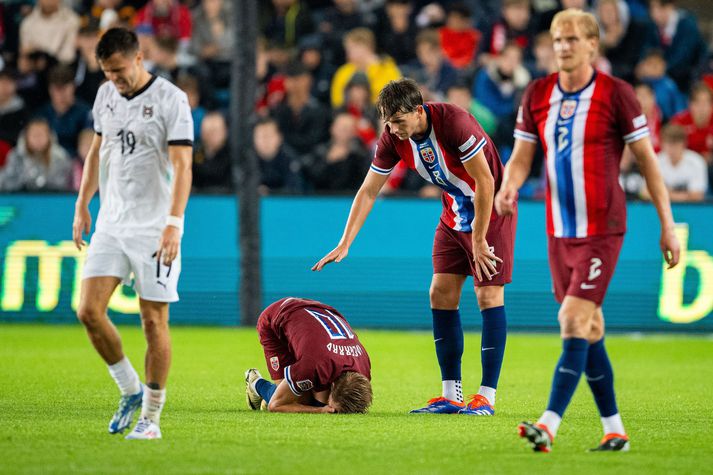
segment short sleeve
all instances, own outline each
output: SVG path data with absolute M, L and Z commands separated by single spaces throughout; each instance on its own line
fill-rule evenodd
M 373 172 L 383 175 L 389 175 L 392 171 L 400 159 L 393 143 L 393 139 L 389 136 L 390 132 L 385 128 L 376 146 L 373 159 L 370 168 Z
M 518 109 L 514 133 L 514 137 L 527 142 L 538 143 L 537 127 L 532 115 L 531 106 L 531 97 L 535 86 L 538 82 L 532 82 L 526 89 L 522 97 L 521 103 Z
M 91 118 L 93 122 L 93 128 L 96 134 L 102 135 L 101 110 L 102 105 L 103 101 L 103 88 L 100 88 L 95 98 L 91 113 Z
M 166 125 L 168 145 L 179 145 L 192 146 L 194 138 L 194 126 L 190 108 L 186 94 L 179 90 L 175 95 L 173 102 L 168 106 L 166 117 Z
M 627 145 L 649 136 L 650 132 L 647 123 L 647 118 L 643 112 L 633 89 L 628 83 L 622 81 L 615 83 L 613 102 L 614 112 L 622 138 Z
M 452 112 L 445 118 L 448 125 L 446 131 L 449 143 L 454 144 L 457 148 L 460 161 L 464 163 L 470 160 L 486 146 L 488 140 L 484 131 L 475 118 L 467 112 L 459 108 L 454 107 Z

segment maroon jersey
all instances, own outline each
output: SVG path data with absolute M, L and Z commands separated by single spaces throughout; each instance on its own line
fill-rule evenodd
M 619 183 L 619 166 L 624 146 L 649 136 L 646 116 L 642 112 L 632 87 L 623 81 L 596 71 L 589 84 L 579 91 L 565 92 L 559 86 L 558 73 L 537 80 L 530 84 L 524 93 L 514 133 L 516 139 L 532 142 L 540 142 L 544 148 L 547 177 L 546 202 L 546 215 L 547 231 L 550 236 L 568 238 L 579 238 L 607 234 L 619 234 L 626 231 L 625 195 Z
M 370 379 L 370 359 L 365 349 L 344 317 L 334 308 L 317 301 L 292 297 L 279 300 L 267 307 L 261 314 L 258 320 L 258 330 L 265 353 L 266 360 L 273 379 L 285 379 L 294 394 L 299 395 L 308 391 L 321 391 L 330 388 L 331 383 L 344 373 L 351 371 L 357 372 Z
M 414 139 L 400 140 L 385 129 L 377 145 L 371 170 L 382 175 L 389 175 L 399 161 L 403 160 L 409 168 L 416 170 L 425 180 L 443 189 L 442 199 L 443 205 L 442 222 L 455 231 L 471 232 L 475 215 L 473 199 L 475 194 L 475 180 L 465 171 L 464 163 L 472 159 L 479 151 L 483 150 L 495 183 L 495 193 L 499 190 L 502 179 L 503 167 L 496 148 L 473 116 L 458 106 L 442 103 L 425 103 L 424 107 L 428 120 L 429 127 L 423 138 L 419 140 Z M 491 222 L 497 216 L 493 208 L 491 212 Z

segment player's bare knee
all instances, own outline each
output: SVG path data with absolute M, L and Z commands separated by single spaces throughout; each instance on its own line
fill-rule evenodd
M 431 306 L 432 308 L 441 309 L 457 309 L 459 302 L 459 292 L 457 292 L 453 289 L 445 286 L 432 284 L 430 288 L 429 294 Z
M 591 326 L 591 317 L 581 314 L 564 311 L 561 309 L 558 315 L 558 319 L 561 331 L 561 336 L 564 338 L 588 338 Z
M 273 398 L 268 404 L 268 411 L 271 412 L 280 412 L 280 407 Z
M 491 308 L 502 306 L 504 305 L 503 292 L 502 287 L 498 286 L 485 286 L 476 288 L 476 296 L 480 310 L 485 310 Z
M 105 313 L 98 308 L 86 305 L 81 305 L 77 311 L 77 317 L 80 322 L 89 330 L 97 328 L 105 317 Z

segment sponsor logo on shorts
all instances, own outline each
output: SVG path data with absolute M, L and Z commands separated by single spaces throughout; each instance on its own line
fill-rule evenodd
M 590 290 L 596 288 L 596 285 L 594 284 L 581 283 L 580 288 L 583 290 Z
M 279 359 L 277 356 L 274 356 L 270 358 L 270 362 L 271 368 L 275 371 L 277 371 L 278 370 L 280 366 Z
M 314 386 L 311 380 L 301 380 L 296 383 L 297 388 L 302 392 L 305 392 L 311 390 Z

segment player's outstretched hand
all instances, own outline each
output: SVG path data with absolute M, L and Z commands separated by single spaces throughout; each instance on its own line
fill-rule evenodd
M 159 248 L 155 255 L 157 260 L 159 261 L 163 260 L 164 265 L 169 266 L 177 256 L 180 248 L 181 235 L 181 231 L 176 227 L 169 225 L 165 227 L 159 242 Z
M 475 265 L 476 277 L 479 281 L 483 281 L 483 275 L 489 280 L 492 280 L 492 276 L 497 274 L 496 264 L 503 261 L 493 253 L 493 249 L 488 244 L 486 240 L 477 241 L 473 240 L 473 258 Z
M 340 262 L 347 257 L 348 253 L 348 246 L 341 244 L 334 249 L 316 263 L 311 269 L 313 271 L 321 271 L 324 266 L 332 262 Z
M 78 250 L 81 250 L 82 246 L 87 243 L 83 240 L 83 234 L 89 234 L 91 230 L 91 224 L 92 218 L 87 206 L 76 205 L 72 231 L 73 235 L 73 240 Z
M 668 269 L 672 268 L 678 264 L 680 255 L 680 244 L 673 228 L 669 228 L 669 229 L 662 231 L 660 246 L 665 260 L 668 264 Z
M 502 187 L 495 196 L 494 202 L 497 213 L 502 216 L 511 215 L 514 211 L 515 205 L 518 195 L 517 190 L 510 187 Z

